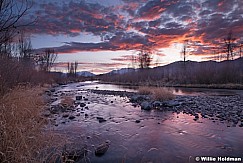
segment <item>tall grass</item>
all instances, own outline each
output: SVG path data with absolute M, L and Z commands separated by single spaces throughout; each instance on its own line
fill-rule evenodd
M 53 147 L 58 141 L 57 137 L 52 134 L 50 134 L 46 131 L 44 131 L 44 128 L 47 123 L 46 119 L 42 117 L 42 113 L 44 104 L 41 95 L 43 90 L 39 88 L 34 88 L 18 87 L 3 96 L 0 100 L 0 162 L 22 163 L 27 162 L 43 162 L 47 156 L 44 153 L 47 149 Z
M 175 97 L 172 92 L 172 91 L 169 90 L 169 89 L 162 87 L 154 87 L 142 86 L 141 88 L 140 86 L 138 90 L 139 94 L 147 95 L 151 95 L 154 100 L 163 101 L 167 100 L 171 100 L 171 99 L 175 98 Z

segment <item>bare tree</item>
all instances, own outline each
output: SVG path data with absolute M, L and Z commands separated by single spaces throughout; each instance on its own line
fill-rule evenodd
M 230 55 L 233 61 L 234 54 L 233 54 L 235 46 L 235 40 L 237 39 L 233 38 L 233 34 L 232 31 L 230 31 L 227 36 L 228 37 L 224 38 L 225 47 L 226 51 L 227 59 L 228 60 L 230 59 Z
M 241 37 L 239 45 L 239 56 L 241 59 L 242 55 L 242 50 L 243 42 Z
M 45 49 L 44 53 L 38 56 L 38 58 L 37 62 L 39 65 L 41 70 L 48 72 L 50 71 L 57 57 L 57 55 L 54 50 L 55 49 Z
M 25 62 L 29 62 L 31 58 L 32 52 L 32 46 L 30 38 L 25 36 L 23 30 L 20 34 L 18 42 L 18 46 L 19 58 L 23 60 Z
M 151 52 L 150 51 L 146 49 L 142 49 L 138 54 L 138 58 L 139 68 L 144 69 L 149 68 L 152 60 Z
M 189 40 L 184 40 L 183 47 L 182 48 L 181 55 L 183 58 L 184 64 L 186 62 L 186 58 L 189 54 L 188 47 L 189 49 Z
M 73 64 L 73 62 L 69 63 L 68 61 L 68 75 L 71 76 L 75 76 L 76 78 L 77 74 L 78 62 L 75 61 Z
M 16 32 L 16 28 L 17 29 L 21 27 L 27 26 L 33 23 L 33 21 L 29 22 L 23 21 L 23 17 L 27 14 L 27 12 L 32 6 L 32 1 L 28 0 L 18 0 L 20 1 L 12 0 L 0 0 L 0 43 L 4 42 L 13 37 Z M 6 38 L 6 33 L 9 36 L 7 37 Z
M 78 62 L 75 61 L 74 66 L 74 74 L 76 78 L 77 76 L 77 74 Z

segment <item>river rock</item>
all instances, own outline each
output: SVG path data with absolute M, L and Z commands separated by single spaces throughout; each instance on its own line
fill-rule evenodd
M 76 100 L 82 100 L 82 96 L 76 96 L 76 98 L 75 96 Z
M 141 121 L 140 120 L 136 120 L 135 123 L 140 123 Z
M 95 150 L 95 154 L 96 156 L 100 156 L 104 155 L 107 151 L 110 145 L 110 143 L 111 142 L 107 141 L 106 142 L 101 144 L 97 146 Z
M 46 95 L 51 96 L 52 94 L 53 93 L 49 90 L 47 90 L 45 91 Z
M 169 107 L 173 107 L 181 105 L 180 104 L 178 101 L 171 100 L 163 102 L 163 105 Z
M 80 103 L 80 107 L 85 107 L 87 105 L 84 103 Z
M 146 101 L 145 101 L 141 103 L 141 109 L 146 110 L 151 110 L 151 108 L 152 108 L 150 103 Z
M 155 101 L 152 103 L 153 107 L 158 107 L 162 106 L 162 103 L 159 101 Z
M 50 113 L 55 114 L 59 113 L 60 110 L 58 106 L 52 106 L 50 109 Z
M 130 101 L 136 103 L 146 100 L 146 96 L 144 95 L 133 95 L 130 99 Z
M 102 117 L 96 117 L 99 122 L 99 123 L 106 122 L 106 120 Z
M 69 114 L 68 113 L 64 113 L 63 116 L 65 118 L 69 117 Z
M 48 110 L 44 112 L 43 115 L 43 116 L 48 117 L 51 115 L 50 110 L 49 112 Z
M 64 150 L 62 154 L 63 158 L 63 162 L 67 163 L 68 162 L 77 162 L 81 159 L 85 157 L 87 154 L 87 147 L 85 144 L 84 147 L 79 148 L 81 149 L 66 149 L 66 147 L 64 147 Z
M 71 115 L 69 117 L 70 120 L 75 119 L 75 116 Z

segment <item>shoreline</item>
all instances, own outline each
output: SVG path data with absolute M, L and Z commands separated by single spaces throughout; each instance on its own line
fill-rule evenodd
M 110 82 L 99 80 L 99 83 L 104 84 L 111 84 L 118 85 L 135 87 L 144 86 L 149 86 L 162 87 L 166 87 L 183 88 L 194 88 L 211 89 L 219 89 L 236 90 L 243 90 L 243 85 L 241 84 L 208 84 L 210 85 L 204 84 L 170 84 L 152 83 L 130 83 L 114 82 Z

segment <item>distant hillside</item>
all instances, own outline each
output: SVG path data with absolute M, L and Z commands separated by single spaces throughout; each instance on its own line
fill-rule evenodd
M 113 70 L 112 71 L 107 73 L 108 74 L 124 74 L 134 72 L 136 71 L 136 69 L 130 68 L 121 68 L 123 69 Z
M 201 62 L 189 61 L 184 62 L 182 61 L 175 62 L 167 65 L 148 69 L 144 69 L 140 70 L 138 69 L 132 73 L 113 73 L 113 75 L 104 75 L 100 78 L 105 81 L 113 81 L 125 83 L 136 83 L 134 84 L 143 83 L 158 83 L 167 84 L 169 83 L 173 85 L 180 84 L 225 84 L 232 83 L 243 84 L 243 58 L 238 58 L 240 59 L 219 62 L 213 61 L 205 61 Z
M 95 76 L 96 75 L 88 71 L 80 71 L 82 72 L 77 72 L 77 74 L 78 76 L 89 77 Z

